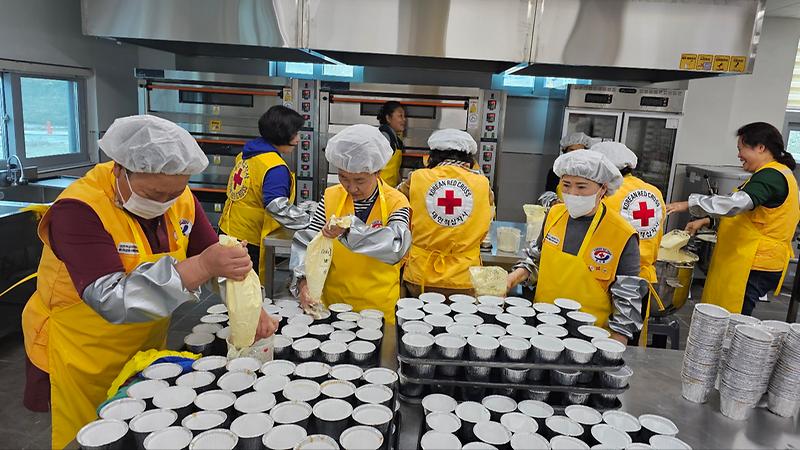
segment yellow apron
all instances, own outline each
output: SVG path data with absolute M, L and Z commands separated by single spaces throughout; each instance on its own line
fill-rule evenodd
M 40 236 L 45 243 L 42 260 L 39 267 L 37 290 L 26 305 L 22 320 L 26 351 L 32 362 L 39 368 L 49 373 L 51 386 L 52 444 L 53 448 L 63 448 L 74 438 L 81 427 L 96 418 L 96 407 L 105 399 L 109 386 L 130 358 L 140 350 L 153 348 L 160 349 L 165 347 L 169 318 L 151 322 L 115 325 L 108 322 L 81 300 L 62 262 L 50 250 L 48 234 L 49 218 L 46 214 L 40 225 Z M 144 262 L 153 262 L 165 256 L 171 256 L 180 261 L 185 259 L 188 239 L 181 228 L 188 226 L 186 234 L 194 221 L 194 199 L 188 187 L 166 214 L 171 231 L 170 253 L 153 254 L 141 228 L 135 220 L 113 204 L 113 185 L 112 164 L 99 164 L 82 179 L 70 186 L 59 198 L 73 198 L 82 200 L 94 209 L 119 248 L 128 250 L 119 256 L 127 273 Z M 131 244 L 135 245 L 139 253 L 133 252 Z M 108 184 L 98 188 L 101 183 Z
M 597 318 L 596 326 L 607 328 L 608 318 L 613 309 L 609 286 L 614 280 L 620 256 L 628 240 L 635 232 L 625 220 L 609 210 L 601 203 L 582 242 L 578 255 L 572 255 L 563 251 L 563 243 L 566 234 L 567 210 L 563 204 L 554 205 L 549 212 L 543 232 L 543 240 L 538 280 L 534 301 L 551 303 L 557 298 L 570 298 L 581 302 L 583 311 L 590 313 Z
M 323 300 L 326 305 L 339 302 L 350 303 L 356 312 L 365 309 L 378 309 L 384 312 L 386 321 L 394 324 L 394 307 L 400 295 L 400 270 L 402 262 L 392 265 L 384 263 L 368 256 L 352 252 L 338 241 L 334 239 L 331 265 L 323 291 Z M 378 186 L 379 191 L 378 204 L 374 205 L 367 221 L 367 225 L 376 226 L 385 226 L 391 213 L 403 207 L 409 207 L 405 197 L 395 189 L 384 185 L 380 180 Z M 325 196 L 326 218 L 330 218 L 334 214 L 338 217 L 355 214 L 352 199 L 340 184 L 326 190 Z
M 400 174 L 402 163 L 402 158 L 403 154 L 401 149 L 395 150 L 390 159 L 381 171 L 380 173 L 380 177 L 385 183 L 391 187 L 397 187 L 400 183 Z
M 409 194 L 411 207 L 412 245 L 404 271 L 404 281 L 419 285 L 424 292 L 425 286 L 448 289 L 472 289 L 468 268 L 481 265 L 480 254 L 480 243 L 489 231 L 492 215 L 489 183 L 485 176 L 471 172 L 461 167 L 451 165 L 417 170 L 412 173 Z
M 717 243 L 713 253 L 702 295 L 702 302 L 714 304 L 725 308 L 732 313 L 741 313 L 747 281 L 751 270 L 781 271 L 782 274 L 774 295 L 779 295 L 792 253 L 791 241 L 800 216 L 800 204 L 797 184 L 792 173 L 787 167 L 772 161 L 758 170 L 773 168 L 779 170 L 787 179 L 789 192 L 783 204 L 775 208 L 768 208 L 761 206 L 733 217 L 724 217 L 720 220 Z
M 250 244 L 259 246 L 259 265 L 257 269 L 261 284 L 264 285 L 266 277 L 266 260 L 263 240 L 268 235 L 282 226 L 266 212 L 266 207 L 263 203 L 263 183 L 265 175 L 273 168 L 281 165 L 289 167 L 277 152 L 266 152 L 244 160 L 241 153 L 236 156 L 236 163 L 229 177 L 227 188 L 227 199 L 219 223 L 219 227 L 222 232 L 240 240 L 245 240 Z M 289 170 L 291 181 L 289 202 L 293 203 L 295 199 L 295 174 Z

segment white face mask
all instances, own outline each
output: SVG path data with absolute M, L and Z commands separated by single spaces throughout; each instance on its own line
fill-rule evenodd
M 564 202 L 570 216 L 574 219 L 588 215 L 596 206 L 597 194 L 584 196 L 567 194 L 562 194 Z
M 145 198 L 137 194 L 132 188 L 126 170 L 123 169 L 131 194 L 128 200 L 123 202 L 122 207 L 131 213 L 145 219 L 152 219 L 161 216 L 176 202 L 178 198 L 176 198 L 164 203 Z M 121 200 L 123 197 L 117 183 L 118 194 Z

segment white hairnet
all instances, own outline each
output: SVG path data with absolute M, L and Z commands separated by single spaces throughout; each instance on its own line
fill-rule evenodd
M 614 164 L 617 168 L 621 170 L 626 167 L 633 169 L 636 168 L 638 160 L 637 156 L 625 145 L 618 142 L 606 141 L 593 145 L 589 150 L 600 152 Z
M 208 166 L 208 159 L 192 136 L 184 129 L 169 120 L 150 115 L 136 115 L 116 119 L 98 142 L 101 149 L 112 159 L 130 171 L 138 173 L 157 173 L 173 175 L 193 175 L 201 172 Z
M 380 171 L 387 164 L 393 153 L 388 141 L 384 135 L 375 127 L 363 123 L 349 126 L 338 133 L 328 141 L 325 151 L 326 158 L 329 163 L 338 169 L 353 173 L 374 173 Z
M 553 171 L 558 177 L 562 177 L 566 175 L 582 177 L 596 182 L 602 185 L 607 185 L 609 196 L 618 190 L 622 183 L 623 178 L 620 172 L 611 161 L 601 153 L 592 151 L 576 151 L 561 155 L 554 161 Z
M 565 136 L 561 138 L 560 143 L 560 148 L 563 149 L 570 146 L 580 144 L 587 148 L 588 148 L 595 142 L 592 140 L 594 139 L 582 132 L 576 132 Z
M 465 131 L 454 129 L 442 129 L 433 132 L 427 141 L 428 145 L 431 150 L 441 150 L 445 151 L 450 150 L 460 151 L 472 155 L 477 154 L 477 144 L 473 137 Z

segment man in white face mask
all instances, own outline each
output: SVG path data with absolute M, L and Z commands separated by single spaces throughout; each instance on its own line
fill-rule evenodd
M 98 145 L 114 161 L 97 165 L 68 187 L 44 215 L 38 229 L 44 246 L 38 272 L 37 289 L 24 309 L 22 320 L 27 358 L 24 406 L 36 411 L 52 411 L 52 448 L 64 448 L 83 425 L 96 418 L 96 408 L 106 397 L 108 388 L 124 366 L 139 350 L 164 349 L 171 313 L 182 304 L 197 300 L 201 285 L 221 277 L 242 280 L 253 267 L 245 247 L 223 247 L 195 197 L 187 187 L 189 176 L 201 172 L 209 162 L 190 134 L 172 122 L 153 116 L 132 116 L 115 120 Z M 278 322 L 261 311 L 257 337 L 273 335 Z
M 554 171 L 560 178 L 564 202 L 551 208 L 546 219 L 541 237 L 526 250 L 527 257 L 515 266 L 515 270 L 508 277 L 509 290 L 529 278 L 536 279 L 535 301 L 552 303 L 556 298 L 569 298 L 581 302 L 582 310 L 596 316 L 596 325 L 609 329 L 613 338 L 625 343 L 635 338 L 642 328 L 642 299 L 647 290 L 647 283 L 639 277 L 640 263 L 638 235 L 631 225 L 616 212 L 606 207 L 602 200 L 606 196 L 614 193 L 621 185 L 623 178 L 618 169 L 602 153 L 583 151 L 561 155 L 554 163 Z

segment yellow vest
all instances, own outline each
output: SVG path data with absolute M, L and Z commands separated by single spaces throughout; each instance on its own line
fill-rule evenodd
M 472 289 L 468 268 L 481 265 L 480 256 L 480 243 L 489 231 L 491 220 L 490 189 L 487 177 L 456 166 L 446 165 L 428 169 L 422 169 L 412 172 L 409 193 L 412 212 L 412 245 L 404 272 L 405 281 L 423 286 L 451 289 Z
M 400 174 L 402 163 L 402 150 L 396 149 L 390 159 L 381 171 L 380 173 L 380 177 L 388 186 L 395 188 L 400 184 L 401 179 Z
M 751 270 L 782 272 L 782 277 L 776 289 L 776 295 L 779 294 L 792 252 L 791 241 L 800 217 L 800 200 L 798 196 L 798 186 L 791 170 L 784 165 L 774 161 L 765 165 L 756 172 L 769 168 L 779 170 L 786 178 L 788 186 L 788 195 L 783 204 L 774 208 L 760 206 L 733 217 L 724 217 L 720 220 L 717 243 L 714 250 L 702 296 L 703 302 L 716 304 L 736 313 L 741 312 L 748 277 Z
M 627 242 L 636 232 L 631 225 L 616 213 L 610 210 L 601 202 L 580 248 L 578 255 L 572 255 L 563 251 L 568 216 L 565 204 L 556 204 L 549 211 L 543 230 L 543 238 L 538 280 L 534 301 L 551 303 L 557 298 L 570 298 L 581 302 L 583 310 L 596 316 L 597 326 L 607 327 L 608 318 L 613 310 L 612 300 L 609 288 L 615 279 L 620 257 Z
M 79 428 L 96 417 L 96 407 L 104 400 L 109 386 L 122 368 L 137 351 L 164 347 L 169 323 L 168 318 L 151 322 L 115 325 L 109 323 L 83 302 L 73 283 L 65 266 L 53 253 L 49 240 L 50 215 L 46 212 L 39 225 L 38 233 L 45 245 L 38 271 L 37 289 L 26 305 L 21 319 L 27 354 L 33 364 L 50 374 L 53 448 L 62 448 L 74 438 Z M 195 220 L 195 201 L 188 187 L 166 214 L 171 230 L 170 254 L 153 254 L 146 237 L 137 221 L 115 203 L 115 182 L 111 162 L 97 165 L 83 177 L 68 187 L 56 200 L 69 199 L 79 200 L 92 208 L 117 246 L 122 263 L 127 274 L 143 262 L 153 262 L 168 255 L 180 260 L 185 259 L 188 242 L 188 235 Z
M 326 305 L 339 302 L 350 303 L 356 312 L 365 309 L 378 309 L 384 312 L 387 322 L 394 323 L 394 308 L 400 294 L 400 270 L 403 262 L 391 265 L 370 257 L 352 252 L 338 241 L 334 239 L 332 259 L 322 296 Z M 374 227 L 385 226 L 391 214 L 404 207 L 409 207 L 408 200 L 397 190 L 379 181 L 379 196 L 370 213 L 367 224 Z M 355 211 L 352 198 L 340 184 L 325 190 L 325 213 L 327 221 L 334 214 L 338 217 L 353 215 Z
M 666 214 L 665 204 L 661 192 L 654 186 L 632 175 L 626 175 L 620 188 L 615 194 L 603 200 L 610 210 L 617 212 L 632 225 L 639 235 L 639 243 L 641 267 L 640 276 L 652 284 L 657 282 L 656 271 L 654 266 L 663 234 L 663 225 Z
M 236 156 L 236 163 L 230 175 L 227 188 L 227 199 L 219 223 L 219 227 L 222 232 L 240 240 L 245 240 L 250 244 L 262 247 L 264 237 L 282 226 L 266 212 L 266 207 L 263 203 L 263 184 L 264 178 L 268 171 L 277 166 L 288 166 L 277 152 L 266 152 L 244 160 L 241 153 Z M 261 283 L 264 284 L 266 268 L 266 259 L 262 248 L 260 255 L 258 271 Z M 290 171 L 291 181 L 289 202 L 293 204 L 295 197 L 295 175 Z

